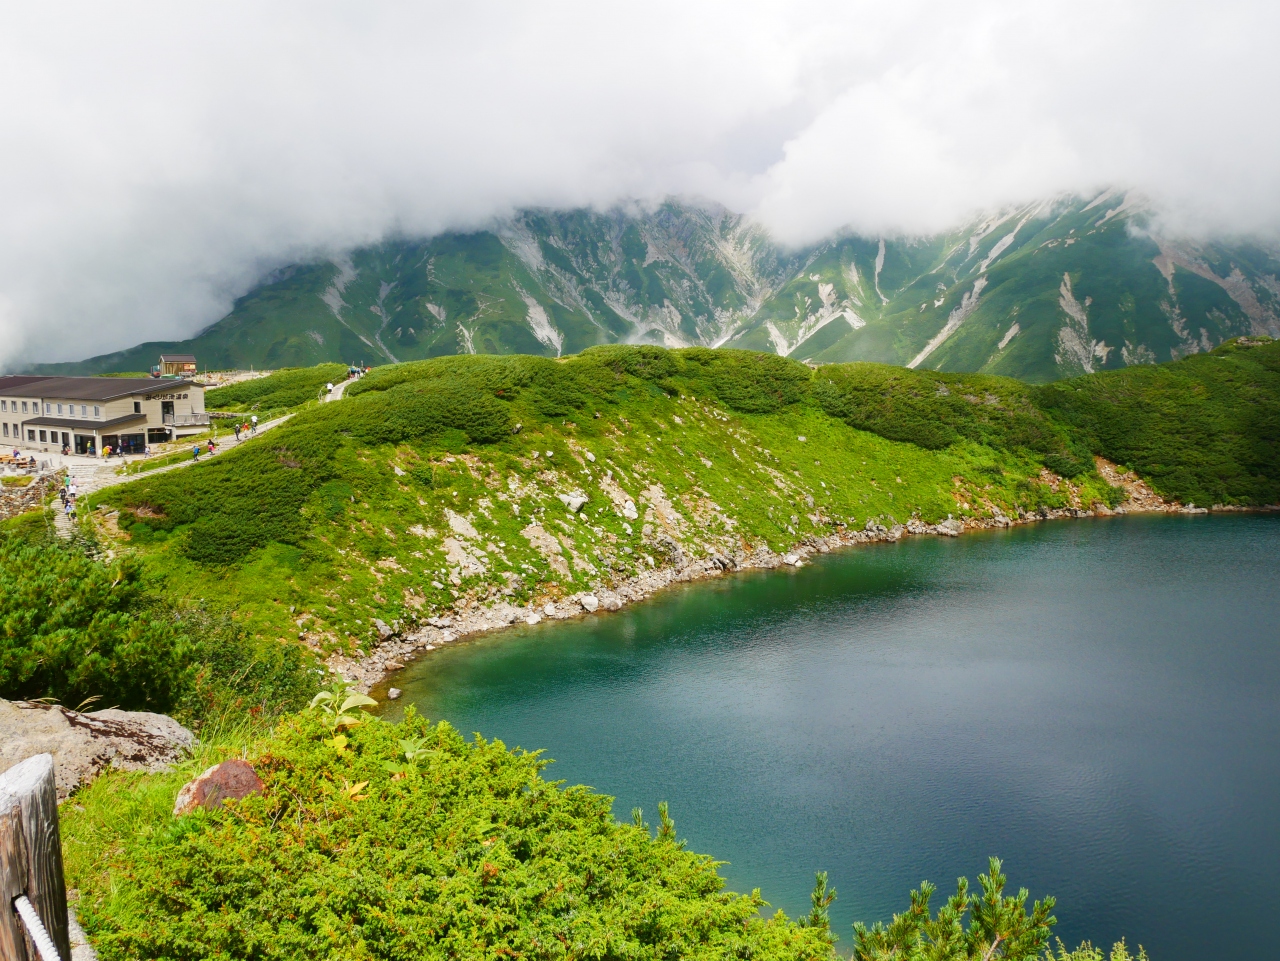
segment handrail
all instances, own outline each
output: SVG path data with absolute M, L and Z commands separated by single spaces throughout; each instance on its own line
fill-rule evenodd
M 25 927 L 28 935 L 38 951 L 41 961 L 62 961 L 50 935 L 45 928 L 35 908 L 24 893 L 14 900 L 14 907 Z

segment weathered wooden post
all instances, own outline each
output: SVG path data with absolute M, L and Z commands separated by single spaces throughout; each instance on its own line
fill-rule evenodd
M 53 759 L 50 754 L 40 754 L 24 761 L 0 775 L 0 897 L 0 960 L 9 961 L 41 961 L 14 906 L 15 899 L 26 896 L 62 960 L 70 961 L 71 954 L 65 884 L 61 849 Z

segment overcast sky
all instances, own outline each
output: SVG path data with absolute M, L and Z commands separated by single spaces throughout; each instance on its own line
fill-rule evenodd
M 219 318 L 267 269 L 384 236 L 480 225 L 521 205 L 596 205 L 674 194 L 710 198 L 757 217 L 785 242 L 806 243 L 847 225 L 869 233 L 937 230 L 997 204 L 1111 184 L 1139 189 L 1156 200 L 1181 230 L 1275 233 L 1280 225 L 1279 4 L 1263 2 L 958 2 L 614 3 L 233 3 L 6 3 L 0 6 L 0 369 L 31 361 L 76 359 L 150 339 L 187 336 Z

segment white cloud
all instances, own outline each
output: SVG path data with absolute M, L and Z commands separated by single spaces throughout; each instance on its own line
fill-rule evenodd
M 517 206 L 597 204 L 677 192 L 712 197 L 761 217 L 783 239 L 801 243 L 848 224 L 869 231 L 931 231 L 990 205 L 1110 182 L 1138 187 L 1199 228 L 1272 231 L 1280 221 L 1280 167 L 1271 106 L 1280 87 L 1271 47 L 1280 25 L 1271 5 L 1147 3 L 727 3 L 401 5 L 360 3 L 7 5 L 0 20 L 0 363 L 76 358 L 151 338 L 184 336 L 220 317 L 265 269 L 293 259 L 372 240 L 394 230 L 416 233 L 480 224 Z

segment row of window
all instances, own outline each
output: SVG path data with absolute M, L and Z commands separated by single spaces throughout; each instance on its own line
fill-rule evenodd
M 10 400 L 0 399 L 0 412 L 9 412 L 18 413 L 21 403 L 21 413 L 40 413 L 40 403 L 36 401 L 31 401 L 29 406 L 27 401 Z M 64 416 L 64 404 L 47 402 L 43 405 L 45 415 L 51 415 L 55 413 L 60 416 Z M 65 416 L 77 417 L 77 404 L 66 404 Z M 89 417 L 89 405 L 81 404 L 79 408 L 79 416 L 84 419 Z M 93 405 L 93 418 L 101 418 L 101 406 Z M 135 413 L 139 410 L 141 404 L 134 402 Z
M 60 403 L 54 404 L 46 402 L 44 405 L 44 411 L 46 415 L 54 413 L 53 409 L 55 406 L 57 415 L 62 416 L 64 412 L 63 409 L 64 405 Z M 76 409 L 77 405 L 68 403 L 67 408 L 66 416 L 72 417 L 76 417 Z M 88 405 L 82 405 L 79 405 L 79 416 L 83 418 L 89 418 Z M 101 418 L 101 406 L 93 405 L 93 418 Z M 140 405 L 135 402 L 135 411 Z
M 26 433 L 28 442 L 35 443 L 38 435 L 38 443 L 57 443 L 59 438 L 58 431 L 27 429 Z M 18 424 L 12 424 L 12 432 L 8 423 L 2 423 L 3 437 L 21 440 L 21 431 Z

